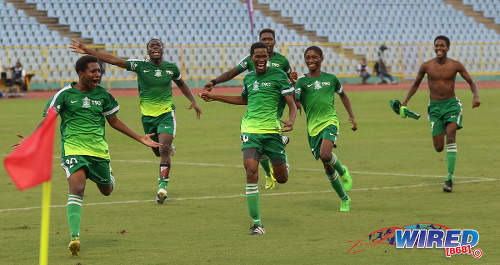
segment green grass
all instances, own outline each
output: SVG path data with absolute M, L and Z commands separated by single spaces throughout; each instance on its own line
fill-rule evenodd
M 309 151 L 305 130 L 305 115 L 298 116 L 287 150 L 292 167 L 289 182 L 270 192 L 264 190 L 261 178 L 261 212 L 267 235 L 250 237 L 246 234 L 250 223 L 243 195 L 245 181 L 240 148 L 239 125 L 245 107 L 214 103 L 200 103 L 204 112 L 201 120 L 196 120 L 194 111 L 188 110 L 186 98 L 176 97 L 178 129 L 175 144 L 178 152 L 173 158 L 169 195 L 172 199 L 164 205 L 153 203 L 159 162 L 148 149 L 110 128 L 107 133 L 117 185 L 110 197 L 101 196 L 94 184 L 89 181 L 85 196 L 82 223 L 82 251 L 80 257 L 70 257 L 66 249 L 70 237 L 66 218 L 67 182 L 58 157 L 54 159 L 50 232 L 49 264 L 354 264 L 499 264 L 500 229 L 497 222 L 500 216 L 498 169 L 500 163 L 498 133 L 500 122 L 495 118 L 500 111 L 500 89 L 480 90 L 482 103 L 479 109 L 471 110 L 471 91 L 458 90 L 457 95 L 464 103 L 464 129 L 457 133 L 458 154 L 456 182 L 475 181 L 456 185 L 452 194 L 442 193 L 441 187 L 444 177 L 437 178 L 424 176 L 444 176 L 446 172 L 445 153 L 436 153 L 433 149 L 426 113 L 429 92 L 419 90 L 408 106 L 422 115 L 421 120 L 401 119 L 390 110 L 388 102 L 391 98 L 403 98 L 406 91 L 375 91 L 349 92 L 359 127 L 359 131 L 351 132 L 343 106 L 337 98 L 337 106 L 343 125 L 336 154 L 350 168 L 354 183 L 350 213 L 338 213 L 339 200 L 329 185 L 320 162 L 314 160 Z M 0 174 L 0 264 L 34 264 L 38 263 L 40 213 L 41 186 L 19 193 L 3 169 Z M 483 257 L 477 260 L 470 256 L 445 257 L 442 249 L 397 249 L 393 246 L 376 246 L 360 253 L 346 254 L 353 244 L 377 229 L 415 223 L 436 223 L 459 229 L 476 229 L 480 234 L 479 248 L 483 250 Z M 46 100 L 1 100 L 0 152 L 5 156 L 10 152 L 10 145 L 17 141 L 16 133 L 30 134 L 41 119 L 40 113 Z M 141 132 L 137 98 L 117 98 L 122 106 L 118 116 L 135 130 Z M 55 156 L 59 156 L 58 138 Z

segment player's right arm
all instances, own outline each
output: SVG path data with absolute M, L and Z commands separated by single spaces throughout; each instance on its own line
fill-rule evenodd
M 409 90 L 405 99 L 402 103 L 402 106 L 406 106 L 411 97 L 415 94 L 418 88 L 426 73 L 425 67 L 425 63 L 421 65 L 414 82 Z
M 88 54 L 96 57 L 100 60 L 117 66 L 122 68 L 126 68 L 126 61 L 120 58 L 107 53 L 100 52 L 89 48 L 85 45 L 73 39 L 70 43 L 70 48 L 74 52 L 82 54 Z
M 216 78 L 209 81 L 204 85 L 204 89 L 208 91 L 211 91 L 216 84 L 225 82 L 231 80 L 238 75 L 244 71 L 245 70 L 241 70 L 237 67 L 235 67 L 225 72 Z
M 201 98 L 207 102 L 214 101 L 218 101 L 231 104 L 238 105 L 247 105 L 247 99 L 242 96 L 230 96 L 213 94 L 207 91 L 202 91 L 199 95 Z

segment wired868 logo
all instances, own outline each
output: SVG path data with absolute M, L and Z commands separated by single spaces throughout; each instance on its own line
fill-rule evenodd
M 475 258 L 479 258 L 482 256 L 482 252 L 480 248 L 473 249 L 479 243 L 479 234 L 476 230 L 462 229 L 450 229 L 446 230 L 436 229 L 395 229 L 395 238 L 396 248 L 445 248 L 445 257 L 450 257 L 456 255 L 462 255 L 464 254 L 471 255 Z

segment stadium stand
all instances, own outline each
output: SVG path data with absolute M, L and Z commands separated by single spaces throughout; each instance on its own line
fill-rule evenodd
M 275 29 L 278 45 L 276 50 L 287 56 L 298 72 L 305 72 L 302 54 L 305 47 L 311 43 L 308 37 L 257 10 L 254 14 L 255 32 L 250 31 L 246 6 L 241 0 L 168 1 L 130 0 L 117 1 L 91 0 L 82 2 L 57 0 L 26 0 L 27 3 L 35 4 L 37 10 L 46 11 L 49 18 L 57 18 L 60 24 L 69 26 L 72 31 L 81 33 L 82 37 L 92 39 L 94 44 L 99 45 L 121 57 L 145 58 L 145 43 L 152 37 L 159 37 L 167 44 L 166 59 L 177 63 L 184 70 L 183 74 L 188 78 L 208 79 L 237 64 L 248 52 L 248 45 L 257 40 L 257 31 L 267 27 Z M 314 30 L 318 36 L 340 45 L 344 49 L 352 49 L 355 55 L 366 57 L 371 62 L 376 60 L 380 45 L 384 44 L 389 48 L 384 54 L 385 62 L 397 76 L 410 76 L 415 74 L 420 63 L 434 55 L 430 43 L 436 35 L 443 34 L 449 36 L 453 43 L 477 41 L 482 42 L 451 46 L 450 56 L 467 63 L 470 72 L 497 72 L 500 67 L 500 49 L 499 40 L 499 34 L 441 0 L 423 0 L 418 2 L 403 0 L 310 1 L 307 8 L 303 8 L 303 0 L 259 0 L 255 3 L 268 4 L 270 10 L 277 11 L 284 17 L 290 17 L 296 25 L 302 25 L 307 30 Z M 75 79 L 73 64 L 77 56 L 64 47 L 70 41 L 14 6 L 6 0 L 0 0 L 0 30 L 6 34 L 0 39 L 0 57 L 4 59 L 4 64 L 20 58 L 27 70 L 34 73 L 33 82 Z M 339 51 L 338 47 L 324 46 L 326 56 L 324 64 L 327 70 L 344 76 L 356 76 L 357 59 Z M 463 3 L 483 12 L 485 16 L 493 18 L 498 23 L 500 19 L 500 2 L 493 0 L 464 0 Z M 104 80 L 134 80 L 133 74 L 110 67 Z M 5 48 L 20 45 L 24 48 Z

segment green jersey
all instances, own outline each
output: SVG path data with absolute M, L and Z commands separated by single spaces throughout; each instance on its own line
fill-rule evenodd
M 248 73 L 245 77 L 243 81 L 242 97 L 247 99 L 247 109 L 241 123 L 241 132 L 246 133 L 280 133 L 281 126 L 280 122 L 277 118 L 279 100 L 286 95 L 293 94 L 294 88 L 289 85 L 287 74 L 278 68 L 268 67 L 265 74 L 257 74 L 253 71 Z
M 287 73 L 290 71 L 290 65 L 288 59 L 284 56 L 276 52 L 274 52 L 273 56 L 270 58 L 267 64 L 267 67 L 272 67 L 280 69 Z M 238 70 L 242 72 L 246 70 L 251 71 L 255 71 L 255 67 L 249 56 L 248 56 L 241 60 L 240 62 L 236 67 Z M 284 108 L 286 104 L 283 97 L 279 102 L 279 106 L 277 115 L 278 119 L 280 119 L 283 113 Z
M 140 107 L 142 115 L 156 117 L 164 113 L 171 111 L 173 107 L 172 102 L 172 80 L 180 80 L 181 78 L 180 72 L 177 66 L 173 63 L 165 61 L 160 65 L 154 65 L 148 60 L 130 59 L 126 61 L 126 69 L 135 72 L 137 76 L 140 103 Z
M 296 96 L 302 105 L 306 113 L 308 133 L 311 137 L 317 135 L 325 128 L 330 125 L 339 126 L 339 122 L 334 105 L 334 96 L 335 92 L 339 94 L 343 93 L 343 88 L 339 81 L 335 75 L 322 72 L 319 77 L 314 77 L 304 76 L 298 79 L 296 83 Z
M 276 52 L 274 52 L 273 56 L 270 58 L 267 64 L 268 67 L 272 67 L 277 68 L 282 70 L 286 73 L 288 73 L 290 69 L 290 67 L 288 59 L 284 56 Z M 255 71 L 255 67 L 249 56 L 247 56 L 235 67 L 242 72 L 248 70 L 249 72 L 251 71 Z
M 110 158 L 108 149 L 108 145 L 105 138 L 105 118 L 117 113 L 119 109 L 118 103 L 110 93 L 104 88 L 99 86 L 88 92 L 84 92 L 74 88 L 75 82 L 58 91 L 47 103 L 44 110 L 44 117 L 49 107 L 54 107 L 61 118 L 60 130 L 61 134 L 61 141 L 62 157 L 70 155 L 84 155 L 108 159 Z

